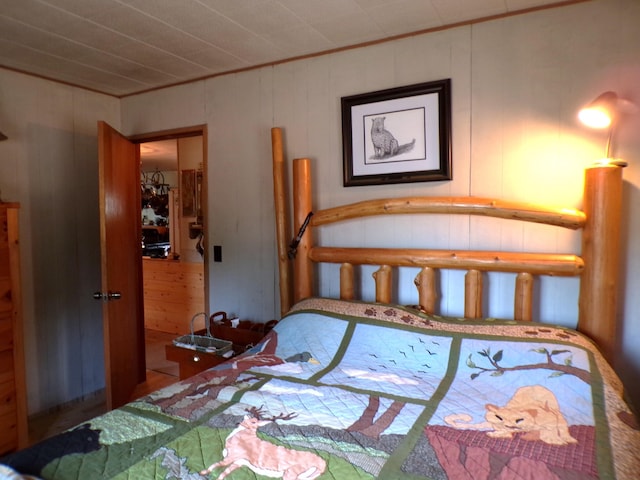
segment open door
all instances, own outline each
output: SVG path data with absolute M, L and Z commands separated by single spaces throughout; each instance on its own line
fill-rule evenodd
M 140 219 L 139 153 L 137 146 L 103 121 L 99 121 L 98 126 L 100 219 L 101 251 L 101 291 L 94 295 L 103 301 L 103 322 L 107 409 L 116 408 L 130 401 L 134 388 L 146 380 L 145 362 Z

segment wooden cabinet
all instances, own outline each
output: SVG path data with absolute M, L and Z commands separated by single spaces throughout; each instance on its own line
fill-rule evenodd
M 265 326 L 272 328 L 276 321 L 266 324 L 242 321 L 237 329 L 220 322 L 211 321 L 210 332 L 215 338 L 232 342 L 234 355 L 242 353 L 250 346 L 257 344 L 266 334 Z M 231 358 L 211 353 L 204 353 L 171 345 L 165 345 L 166 359 L 179 363 L 179 371 L 181 380 L 213 367 Z M 206 330 L 199 330 L 193 333 L 205 336 Z M 219 313 L 224 312 L 217 312 L 212 319 Z
M 26 446 L 28 441 L 26 386 L 23 340 L 23 326 L 21 296 L 19 250 L 18 221 L 19 205 L 14 203 L 0 203 L 0 455 Z
M 173 361 L 179 363 L 179 377 L 181 380 L 187 378 L 219 364 L 227 360 L 228 358 L 212 353 L 200 352 L 183 348 L 171 344 L 165 346 L 167 360 Z

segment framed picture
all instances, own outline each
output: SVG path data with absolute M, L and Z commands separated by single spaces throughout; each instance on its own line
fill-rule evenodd
M 343 147 L 343 186 L 379 185 L 383 184 L 451 180 L 451 116 L 450 79 L 435 81 L 345 97 L 341 98 Z
M 196 216 L 197 205 L 196 204 L 196 170 L 181 170 L 181 189 L 182 211 L 182 216 L 187 217 L 192 217 Z

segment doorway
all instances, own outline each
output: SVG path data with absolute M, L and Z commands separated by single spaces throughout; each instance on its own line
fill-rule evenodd
M 142 267 L 147 384 L 153 388 L 178 381 L 178 364 L 166 360 L 164 346 L 178 336 L 189 333 L 191 320 L 198 312 L 208 312 L 206 296 L 207 285 L 205 245 L 206 193 L 206 150 L 204 129 L 197 131 L 164 132 L 136 137 L 132 140 L 137 143 L 140 153 L 140 185 L 141 193 L 140 218 L 142 245 Z

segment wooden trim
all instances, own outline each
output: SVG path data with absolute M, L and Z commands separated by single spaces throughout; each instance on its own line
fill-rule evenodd
M 209 197 L 210 193 L 209 184 L 208 125 L 200 125 L 202 136 L 203 160 L 202 171 L 203 179 L 202 177 L 201 195 L 202 209 L 203 243 L 205 250 L 203 261 L 204 265 L 204 306 L 205 312 L 211 312 L 211 297 L 209 293 L 210 283 L 210 271 L 211 267 L 209 257 L 211 250 L 209 220 L 208 222 L 209 206 Z
M 207 124 L 197 125 L 164 130 L 132 135 L 127 137 L 128 140 L 137 144 L 158 141 L 176 139 L 197 136 L 204 136 L 203 140 L 206 139 L 205 133 L 206 134 L 207 127 Z

